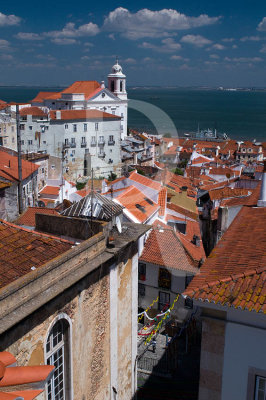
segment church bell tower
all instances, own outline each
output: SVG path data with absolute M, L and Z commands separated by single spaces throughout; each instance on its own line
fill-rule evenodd
M 108 76 L 108 89 L 115 95 L 122 100 L 127 100 L 126 83 L 126 77 L 123 73 L 122 71 L 122 67 L 118 64 L 118 59 L 116 59 L 116 63 L 113 65 L 111 73 Z

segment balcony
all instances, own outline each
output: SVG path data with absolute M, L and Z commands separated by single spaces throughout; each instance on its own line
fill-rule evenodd
M 81 144 L 81 148 L 86 148 L 87 146 L 87 142 L 82 142 Z
M 76 148 L 76 143 L 70 143 L 70 147 L 72 148 Z
M 108 145 L 111 146 L 115 145 L 115 141 L 113 139 L 112 141 L 108 141 Z
M 98 141 L 98 146 L 104 146 L 105 144 L 105 140 L 100 140 L 102 141 Z
M 92 141 L 90 145 L 92 146 L 90 147 L 96 147 L 97 143 L 97 142 Z
M 104 152 L 100 152 L 99 154 L 98 152 L 98 157 L 100 158 L 104 158 L 106 154 Z
M 63 146 L 64 149 L 66 149 L 70 148 L 70 144 L 69 143 L 65 143 Z

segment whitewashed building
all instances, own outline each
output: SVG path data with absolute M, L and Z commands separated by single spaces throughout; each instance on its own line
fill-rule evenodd
M 122 69 L 117 60 L 115 64 L 112 68 L 111 72 L 108 76 L 108 88 L 105 87 L 104 80 L 100 83 L 96 81 L 77 81 L 65 89 L 60 92 L 40 92 L 32 101 L 32 106 L 46 107 L 51 110 L 69 110 L 94 109 L 112 114 L 121 117 L 120 129 L 122 140 L 127 134 L 127 114 L 128 104 L 126 88 L 126 76 L 123 74 Z
M 26 108 L 20 111 L 21 119 L 21 138 L 22 150 L 24 153 L 31 152 L 42 152 L 63 159 L 63 173 L 67 174 L 68 178 L 74 180 L 82 176 L 89 176 L 93 167 L 95 176 L 102 176 L 107 177 L 112 172 L 120 174 L 121 165 L 120 149 L 121 133 L 121 117 L 116 115 L 97 110 L 51 110 L 47 113 L 38 107 L 35 106 Z

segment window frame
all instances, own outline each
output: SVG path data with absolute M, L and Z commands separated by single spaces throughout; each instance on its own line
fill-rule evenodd
M 158 296 L 159 296 L 158 303 L 158 310 L 161 311 L 164 309 L 166 304 L 168 304 L 169 308 L 170 306 L 170 292 L 159 291 Z M 166 295 L 164 296 L 169 298 L 169 301 L 164 302 L 160 301 L 161 295 Z M 164 307 L 161 307 L 162 306 Z
M 64 400 L 72 400 L 74 399 L 73 392 L 73 370 L 72 347 L 72 321 L 70 317 L 68 315 L 64 313 L 60 313 L 53 321 L 48 328 L 44 343 L 44 357 L 46 364 L 49 357 L 50 351 L 48 353 L 46 350 L 46 345 L 48 341 L 49 336 L 57 322 L 63 319 L 64 320 L 68 323 L 68 327 L 67 338 L 65 345 L 68 346 L 68 359 L 69 363 L 68 368 L 67 377 L 69 384 L 69 388 L 67 392 L 64 397 Z M 48 398 L 48 381 L 45 386 L 45 390 L 46 398 Z
M 257 376 L 259 376 L 265 379 L 266 379 L 266 370 L 264 370 L 254 367 L 249 366 L 248 371 L 248 376 L 247 389 L 246 400 L 254 399 L 255 400 L 256 399 L 255 394 L 256 396 L 256 380 Z

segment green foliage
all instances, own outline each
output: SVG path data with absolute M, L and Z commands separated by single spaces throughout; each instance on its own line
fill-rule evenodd
M 137 173 L 141 175 L 145 176 L 145 172 L 141 169 L 137 169 Z
M 182 168 L 186 168 L 187 164 L 188 164 L 188 160 L 186 159 L 182 160 L 179 164 L 179 167 Z
M 76 186 L 77 190 L 81 190 L 82 189 L 86 186 L 86 182 L 76 182 Z
M 171 138 L 172 137 L 171 133 L 166 133 L 162 136 L 166 138 Z
M 116 179 L 117 177 L 117 175 L 115 173 L 111 172 L 108 177 L 108 181 L 112 181 Z
M 173 173 L 178 175 L 182 175 L 183 176 L 184 175 L 184 171 L 180 168 L 176 167 L 176 168 L 172 170 Z

